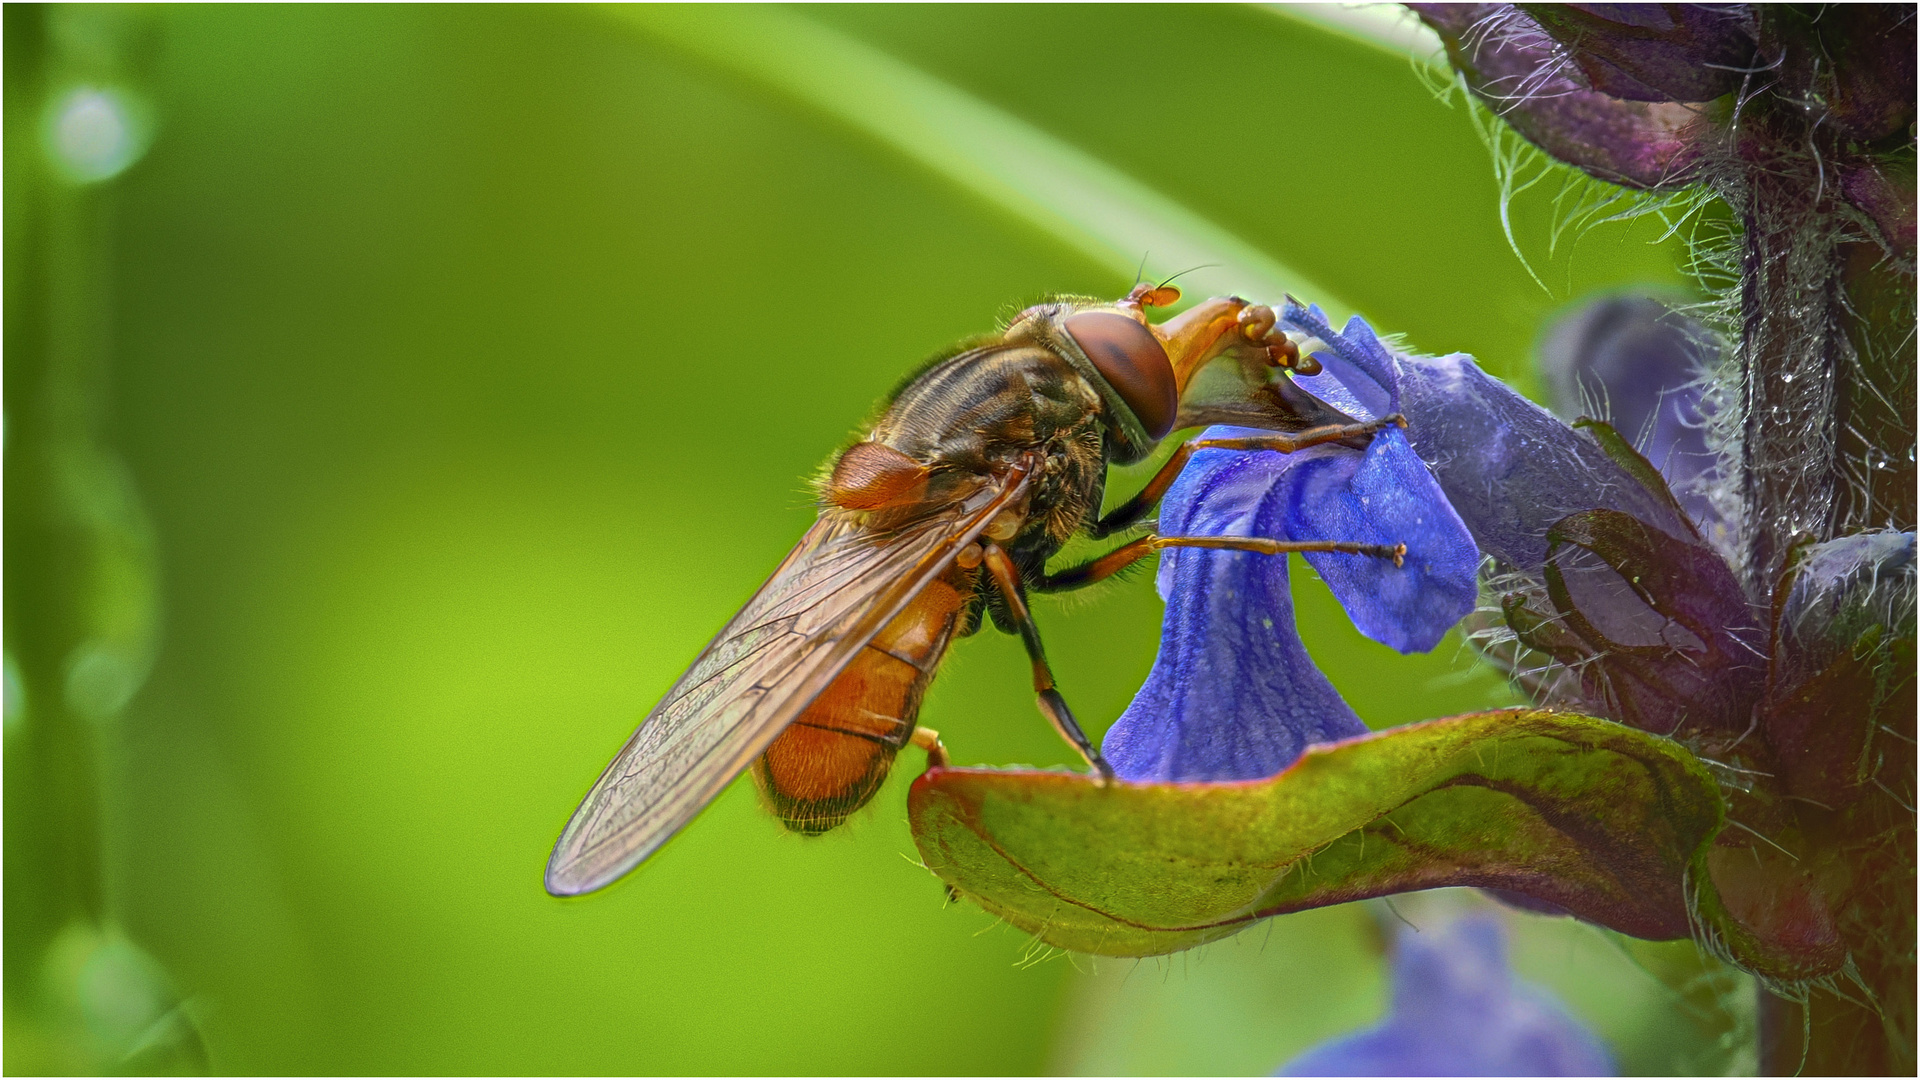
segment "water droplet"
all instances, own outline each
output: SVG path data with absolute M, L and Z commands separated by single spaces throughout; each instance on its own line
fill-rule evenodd
M 122 92 L 108 88 L 78 87 L 57 98 L 47 114 L 44 132 L 46 147 L 58 170 L 77 183 L 94 183 L 114 177 L 138 160 L 147 147 L 147 126 L 138 107 Z
M 125 707 L 141 683 L 144 673 L 123 651 L 105 642 L 96 640 L 84 643 L 75 649 L 68 659 L 65 692 L 67 704 L 76 712 L 92 720 L 105 721 Z
M 25 687 L 16 663 L 9 651 L 4 656 L 4 731 L 9 736 L 22 726 L 26 717 L 26 706 Z

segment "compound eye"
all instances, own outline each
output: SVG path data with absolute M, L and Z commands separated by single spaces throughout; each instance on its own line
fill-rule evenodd
M 1066 319 L 1063 325 L 1104 378 L 1130 408 L 1151 437 L 1157 440 L 1172 431 L 1178 407 L 1178 389 L 1173 369 L 1164 347 L 1148 328 L 1133 319 L 1116 313 L 1095 311 L 1078 313 Z

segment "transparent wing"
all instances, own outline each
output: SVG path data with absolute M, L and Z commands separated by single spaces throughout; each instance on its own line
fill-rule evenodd
M 546 869 L 546 888 L 555 895 L 576 895 L 605 886 L 643 861 L 704 808 L 828 687 L 860 650 L 921 592 L 1027 486 L 1025 469 L 1013 469 L 966 498 L 890 533 L 877 533 L 827 514 L 817 522 L 745 607 L 719 633 L 638 728 L 591 789 L 560 836 Z

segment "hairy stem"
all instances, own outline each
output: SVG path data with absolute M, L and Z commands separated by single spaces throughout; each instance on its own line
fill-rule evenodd
M 1747 588 L 1754 599 L 1770 596 L 1792 545 L 1881 528 L 1915 529 L 1914 274 L 1909 259 L 1883 245 L 1852 215 L 1838 188 L 1833 156 L 1857 150 L 1821 132 L 1823 92 L 1817 65 L 1798 75 L 1788 63 L 1780 67 L 1779 83 L 1743 117 L 1736 140 L 1737 174 L 1723 186 L 1743 225 L 1739 343 Z M 1914 1070 L 1915 815 L 1899 793 L 1914 790 L 1911 753 L 1875 753 L 1870 745 L 1856 800 L 1840 809 L 1793 806 L 1794 829 L 1806 844 L 1805 861 L 1850 956 L 1848 968 L 1798 1002 L 1767 994 L 1762 1007 L 1762 1072 L 1772 1075 L 1911 1075 Z M 1763 47 L 1779 55 L 1829 57 L 1816 21 L 1785 9 L 1761 13 Z M 1914 731 L 1911 648 L 1886 653 L 1893 694 L 1888 714 L 1871 717 L 1876 728 Z M 1828 716 L 1822 722 L 1838 732 L 1846 719 Z
M 1841 329 L 1840 255 L 1821 219 L 1827 215 L 1812 164 L 1795 151 L 1794 119 L 1763 112 L 1751 119 L 1740 143 L 1745 175 L 1738 208 L 1744 228 L 1739 358 L 1743 401 L 1742 461 L 1747 513 L 1747 568 L 1750 595 L 1767 596 L 1787 549 L 1799 538 L 1829 539 L 1833 533 L 1841 483 L 1834 438 L 1836 373 L 1852 363 L 1852 344 Z

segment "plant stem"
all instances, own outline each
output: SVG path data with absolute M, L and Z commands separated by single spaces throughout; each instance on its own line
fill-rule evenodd
M 1820 229 L 1812 177 L 1797 175 L 1794 156 L 1774 154 L 1779 139 L 1774 116 L 1754 116 L 1741 140 L 1746 176 L 1740 214 L 1744 228 L 1739 359 L 1742 385 L 1744 501 L 1747 507 L 1747 577 L 1750 595 L 1768 596 L 1786 551 L 1799 537 L 1830 538 L 1839 484 L 1833 428 L 1836 373 L 1850 347 L 1836 325 L 1838 254 Z
M 62 690 L 65 661 L 86 632 L 72 597 L 83 585 L 86 545 L 61 497 L 61 449 L 86 435 L 86 418 L 72 407 L 80 391 L 71 385 L 88 365 L 88 333 L 99 312 L 86 310 L 92 248 L 84 242 L 92 216 L 87 200 L 49 184 L 34 137 L 39 126 L 29 108 L 44 101 L 44 10 L 7 12 L 8 104 L 7 261 L 6 396 L 8 400 L 6 474 L 7 547 L 6 642 L 25 700 L 9 706 L 22 714 L 7 741 L 7 877 L 34 885 L 12 891 L 5 909 L 7 987 L 37 986 L 37 964 L 54 936 L 76 918 L 97 924 L 104 917 L 97 740 L 95 730 L 69 708 Z
M 1830 159 L 1841 147 L 1818 131 L 1818 96 L 1812 86 L 1776 86 L 1743 117 L 1736 147 L 1739 175 L 1726 186 L 1744 228 L 1738 357 L 1741 382 L 1747 588 L 1754 599 L 1770 598 L 1789 549 L 1802 539 L 1824 540 L 1873 528 L 1915 529 L 1913 267 L 1874 241 L 1849 217 Z M 1761 1071 L 1768 1075 L 1911 1075 L 1914 1070 L 1914 814 L 1895 793 L 1913 791 L 1913 756 L 1902 748 L 1862 763 L 1858 800 L 1837 813 L 1796 806 L 1795 817 L 1821 892 L 1852 960 L 1831 985 L 1810 987 L 1804 1004 L 1768 994 L 1762 1000 Z M 1890 652 L 1889 694 L 1868 722 L 1913 734 L 1911 650 Z M 1786 49 L 1811 50 L 1796 14 L 1761 16 Z M 1821 718 L 1838 729 L 1842 718 Z

